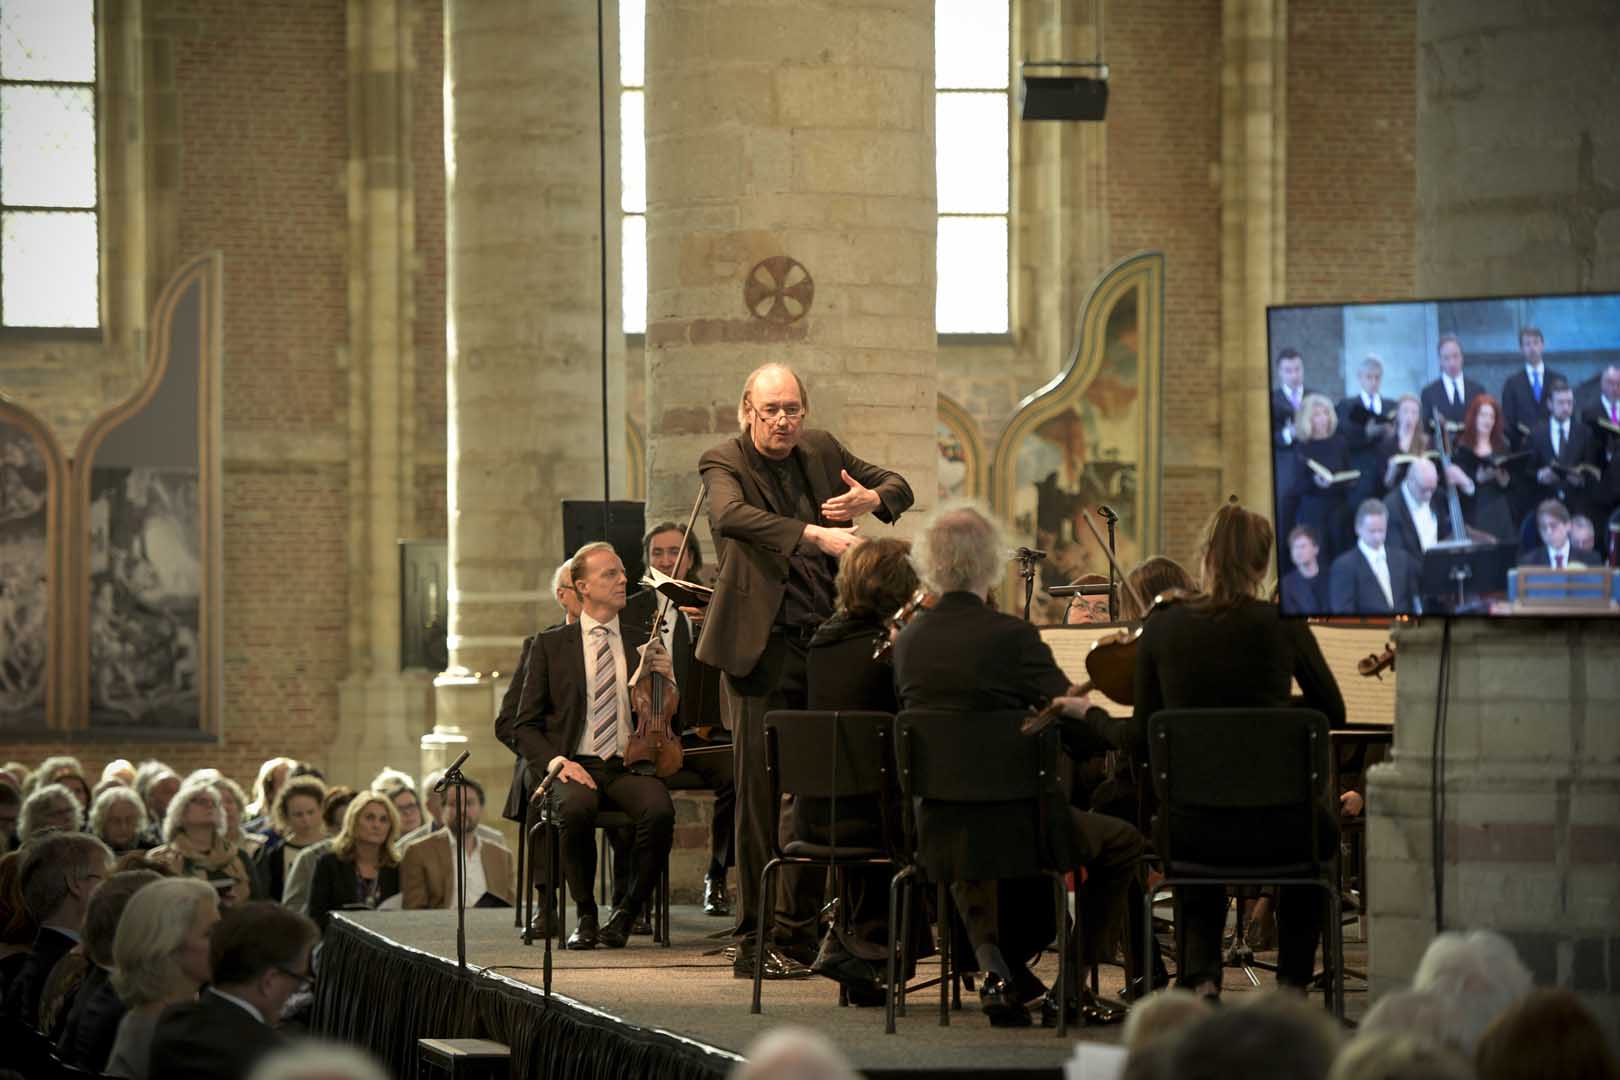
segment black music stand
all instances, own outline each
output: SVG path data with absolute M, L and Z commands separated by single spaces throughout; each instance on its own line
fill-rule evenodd
M 1514 544 L 1442 543 L 1427 549 L 1422 558 L 1420 592 L 1423 597 L 1434 597 L 1449 603 L 1449 613 L 1460 614 L 1485 610 L 1485 604 L 1479 597 L 1487 593 L 1506 593 L 1508 571 L 1516 564 L 1517 550 Z M 1470 592 L 1476 599 L 1468 600 Z

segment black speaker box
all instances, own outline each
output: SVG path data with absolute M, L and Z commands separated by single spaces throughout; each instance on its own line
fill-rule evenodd
M 580 547 L 589 542 L 605 540 L 612 545 L 624 564 L 630 593 L 636 592 L 645 569 L 642 557 L 642 537 L 645 527 L 645 505 L 641 501 L 616 500 L 605 503 L 601 500 L 563 500 L 564 559 L 568 558 Z
M 1079 76 L 1036 76 L 1026 75 L 1022 77 L 1020 96 L 1021 119 L 1028 121 L 1044 120 L 1065 121 L 1102 121 L 1105 116 L 1108 98 L 1108 84 L 1106 80 Z

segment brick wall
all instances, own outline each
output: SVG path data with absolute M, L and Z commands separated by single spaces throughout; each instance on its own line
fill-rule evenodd
M 1287 63 L 1287 299 L 1294 302 L 1409 298 L 1415 283 L 1416 184 L 1415 167 L 1416 83 L 1416 5 L 1389 0 L 1290 0 Z

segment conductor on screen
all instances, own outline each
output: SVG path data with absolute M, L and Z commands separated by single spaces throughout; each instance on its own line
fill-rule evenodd
M 1368 499 L 1357 508 L 1355 519 L 1356 546 L 1333 560 L 1330 579 L 1331 608 L 1334 614 L 1372 616 L 1410 613 L 1417 610 L 1418 582 L 1418 564 L 1402 550 L 1387 546 L 1388 511 L 1382 502 Z

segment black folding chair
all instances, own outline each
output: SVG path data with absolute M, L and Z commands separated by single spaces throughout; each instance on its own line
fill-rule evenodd
M 1338 883 L 1338 842 L 1329 826 L 1337 809 L 1331 786 L 1329 723 L 1321 713 L 1304 709 L 1190 709 L 1159 711 L 1149 719 L 1150 774 L 1160 802 L 1156 847 L 1166 876 L 1158 886 L 1223 885 L 1314 886 L 1325 893 L 1324 954 L 1331 977 L 1326 1006 L 1343 1019 L 1343 956 Z M 1145 956 L 1152 953 L 1152 891 L 1144 898 Z
M 1073 868 L 1063 846 L 1052 842 L 1066 835 L 1066 821 L 1057 820 L 1058 812 L 1067 814 L 1067 801 L 1058 769 L 1059 735 L 1056 724 L 1032 736 L 1021 732 L 1028 713 L 1024 710 L 981 713 L 906 709 L 897 718 L 896 754 L 902 798 L 916 801 L 916 860 L 897 875 L 891 887 L 891 965 L 896 957 L 894 915 L 900 889 L 914 877 L 934 883 L 938 890 L 940 981 L 940 1025 L 949 1026 L 949 989 L 953 983 L 950 884 L 955 880 L 1050 876 L 1057 919 L 1058 987 L 1066 992 L 1070 964 L 1065 873 Z M 926 853 L 931 849 L 927 811 L 930 803 L 982 806 L 1028 804 L 1032 829 L 984 836 L 984 842 L 960 846 L 960 857 L 950 866 L 927 865 Z M 895 993 L 891 990 L 885 1031 L 894 1033 Z M 1061 1009 L 1057 1035 L 1067 1036 L 1067 1009 Z
M 839 918 L 848 920 L 844 872 L 850 867 L 881 866 L 896 868 L 899 832 L 889 810 L 894 794 L 891 744 L 893 717 L 888 713 L 868 711 L 811 711 L 777 710 L 765 715 L 765 765 L 770 791 L 770 833 L 773 857 L 762 870 L 760 927 L 772 926 L 773 900 L 772 877 L 782 865 L 810 865 L 833 868 L 837 884 Z M 780 841 L 780 808 L 782 795 L 829 801 L 828 842 L 822 843 L 803 840 Z M 877 801 L 880 833 L 873 837 L 868 818 L 839 817 L 839 801 L 868 808 L 870 798 Z M 760 1013 L 765 948 L 756 946 L 751 1013 Z M 847 1004 L 847 990 L 840 988 L 840 1005 Z M 840 843 L 840 833 L 855 839 Z

